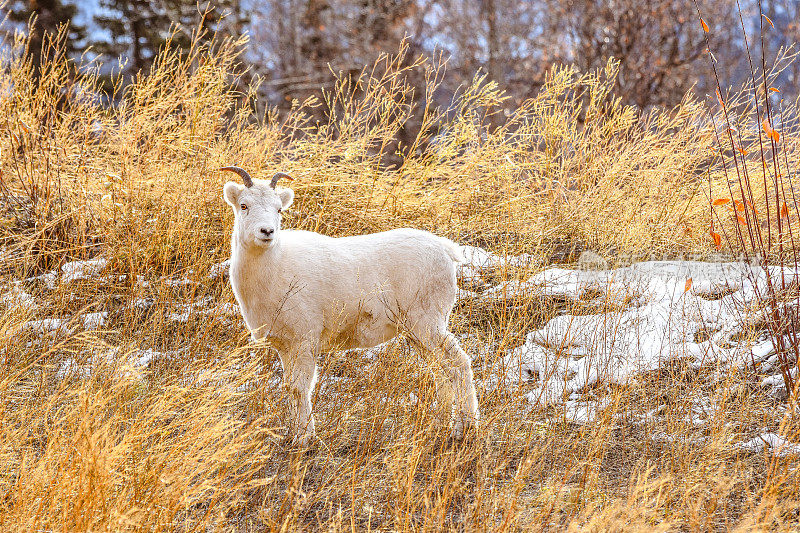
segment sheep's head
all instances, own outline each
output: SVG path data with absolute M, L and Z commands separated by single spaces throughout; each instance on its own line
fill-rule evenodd
M 294 193 L 290 188 L 276 187 L 277 181 L 281 178 L 293 179 L 286 174 L 279 172 L 274 175 L 270 181 L 251 178 L 247 172 L 238 167 L 231 166 L 219 169 L 234 172 L 242 177 L 243 185 L 232 181 L 225 184 L 223 190 L 223 196 L 226 202 L 232 207 L 235 217 L 234 233 L 238 236 L 239 242 L 247 246 L 270 247 L 274 244 L 279 232 L 281 223 L 281 212 L 290 206 L 294 198 Z

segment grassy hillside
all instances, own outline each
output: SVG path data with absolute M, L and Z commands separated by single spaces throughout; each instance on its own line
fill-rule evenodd
M 572 263 L 587 249 L 619 265 L 645 259 L 737 255 L 725 237 L 718 251 L 710 235 L 712 198 L 730 197 L 731 170 L 714 147 L 722 121 L 719 107 L 687 95 L 680 107 L 642 112 L 619 104 L 612 91 L 615 63 L 596 73 L 557 68 L 540 94 L 520 107 L 497 129 L 486 128 L 502 92 L 480 76 L 444 109 L 433 105 L 441 64 L 404 53 L 382 58 L 358 79 L 342 79 L 323 101 L 296 102 L 288 117 L 255 113 L 254 88 L 242 91 L 237 41 L 194 48 L 186 55 L 164 52 L 153 69 L 117 95 L 114 107 L 96 96 L 97 77 L 60 56 L 44 67 L 36 88 L 18 40 L 0 59 L 0 494 L 0 529 L 9 531 L 382 530 L 755 530 L 797 527 L 797 457 L 749 452 L 731 445 L 767 427 L 797 438 L 794 406 L 767 394 L 753 368 L 711 364 L 696 368 L 674 360 L 626 385 L 599 385 L 580 394 L 605 400 L 605 407 L 582 425 L 570 420 L 558 406 L 528 403 L 526 385 L 503 386 L 505 353 L 566 307 L 577 316 L 583 304 L 543 296 L 490 306 L 459 305 L 451 324 L 475 359 L 483 421 L 476 440 L 451 447 L 433 400 L 434 369 L 401 339 L 374 353 L 327 354 L 320 362 L 321 383 L 314 396 L 320 441 L 314 453 L 297 453 L 283 443 L 285 407 L 276 353 L 251 345 L 219 263 L 228 257 L 232 216 L 221 197 L 224 165 L 239 164 L 261 178 L 279 169 L 293 175 L 297 199 L 283 224 L 339 237 L 411 225 L 507 256 L 529 254 L 524 265 L 493 270 L 494 281 L 526 278 L 550 265 Z M 746 94 L 725 96 L 745 153 L 758 144 L 758 127 L 745 121 Z M 788 167 L 795 161 L 795 106 L 784 104 L 783 135 Z M 414 145 L 398 147 L 395 138 L 410 116 L 422 117 L 423 127 Z M 716 405 L 703 426 L 692 422 L 699 399 Z M 722 211 L 715 231 L 732 236 L 735 212 Z M 411 90 L 410 76 L 428 81 L 425 92 Z M 315 122 L 321 104 L 332 110 L 329 121 Z M 757 324 L 742 328 L 742 339 L 760 335 Z M 757 171 L 762 160 L 742 155 L 742 163 Z M 769 189 L 754 183 L 756 208 Z

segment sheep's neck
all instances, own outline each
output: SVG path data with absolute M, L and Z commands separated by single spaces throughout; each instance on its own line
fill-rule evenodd
M 234 236 L 232 248 L 230 278 L 233 288 L 246 322 L 251 329 L 263 327 L 262 323 L 264 315 L 275 315 L 270 305 L 273 300 L 271 292 L 275 289 L 272 279 L 279 270 L 279 260 L 281 253 L 279 240 L 269 249 L 253 246 L 243 246 Z
M 245 246 L 234 236 L 232 251 L 231 266 L 236 283 L 258 283 L 270 278 L 275 271 L 281 254 L 280 240 L 276 237 L 274 244 L 268 248 L 253 246 Z

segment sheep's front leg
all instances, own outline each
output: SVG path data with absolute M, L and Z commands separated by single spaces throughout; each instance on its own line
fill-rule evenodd
M 284 383 L 289 393 L 289 400 L 290 432 L 299 444 L 305 445 L 315 434 L 315 425 L 312 410 L 311 396 L 317 381 L 317 367 L 313 353 L 309 346 L 303 345 L 288 351 L 286 355 L 280 354 L 284 373 Z

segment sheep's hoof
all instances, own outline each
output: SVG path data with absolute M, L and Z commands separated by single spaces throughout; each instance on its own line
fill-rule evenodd
M 452 440 L 459 442 L 468 439 L 472 439 L 477 431 L 477 422 L 474 417 L 462 416 L 457 418 L 453 426 L 450 436 Z
M 298 435 L 292 434 L 288 434 L 283 441 L 283 447 L 286 452 L 293 454 L 302 454 L 307 455 L 315 453 L 319 448 L 320 442 L 318 438 L 315 434 Z

